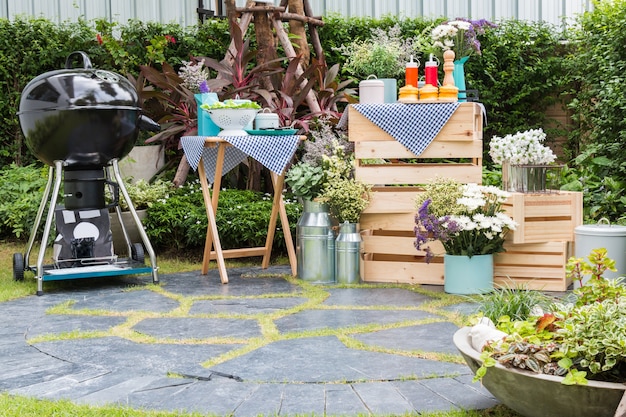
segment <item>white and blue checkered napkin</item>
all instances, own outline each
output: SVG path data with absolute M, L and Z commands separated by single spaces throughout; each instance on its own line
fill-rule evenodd
M 227 136 L 221 137 L 233 146 L 226 147 L 222 174 L 227 173 L 250 156 L 272 171 L 278 174 L 282 173 L 291 160 L 299 144 L 300 137 L 295 135 L 275 136 L 268 136 L 252 135 L 250 136 Z M 217 147 L 204 147 L 205 141 L 205 136 L 186 136 L 181 138 L 181 145 L 191 167 L 196 170 L 202 158 L 208 181 L 213 182 L 215 175 L 215 168 L 217 156 Z
M 459 106 L 459 102 L 449 103 L 405 104 L 400 103 L 386 104 L 353 104 L 354 109 L 360 113 L 416 155 L 420 155 L 431 143 Z

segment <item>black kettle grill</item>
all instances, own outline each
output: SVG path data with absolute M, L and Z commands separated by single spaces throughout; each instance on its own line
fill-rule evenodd
M 27 146 L 38 159 L 49 165 L 48 182 L 31 233 L 25 255 L 16 252 L 13 259 L 14 279 L 21 281 L 27 268 L 34 269 L 38 282 L 37 295 L 43 294 L 43 281 L 147 273 L 151 273 L 155 284 L 158 280 L 155 254 L 125 187 L 117 162 L 132 150 L 140 130 L 159 131 L 160 125 L 143 115 L 136 89 L 128 79 L 110 71 L 93 69 L 89 56 L 78 50 L 67 57 L 65 69 L 47 72 L 38 76 L 29 82 L 22 92 L 18 115 Z M 115 209 L 127 244 L 127 258 L 118 258 L 113 252 L 108 209 Z M 131 243 L 123 223 L 119 203 L 120 194 L 128 204 L 129 210 L 138 228 L 143 243 Z M 47 204 L 49 205 L 36 267 L 29 267 L 29 257 Z M 54 264 L 43 265 L 46 246 L 54 220 L 58 234 L 54 244 Z M 62 206 L 57 202 L 62 179 L 64 187 Z M 149 255 L 152 267 L 146 267 L 144 261 L 144 247 Z M 108 187 L 113 197 L 111 202 L 106 201 L 104 187 Z M 72 68 L 75 60 L 82 60 L 83 68 Z

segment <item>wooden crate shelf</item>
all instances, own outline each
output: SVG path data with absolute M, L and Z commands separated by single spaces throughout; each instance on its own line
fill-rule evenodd
M 361 280 L 365 282 L 377 282 L 400 283 L 443 285 L 443 257 L 436 257 L 429 263 L 425 263 L 424 251 L 419 251 L 414 247 L 415 237 L 412 231 L 396 232 L 384 230 L 362 230 L 362 241 Z M 433 242 L 431 246 L 436 253 L 443 252 L 443 248 L 439 242 Z
M 498 285 L 514 287 L 518 285 L 523 285 L 530 289 L 546 291 L 566 291 L 572 283 L 566 276 L 565 266 L 569 257 L 573 255 L 573 242 L 563 241 L 523 244 L 514 244 L 509 242 L 505 243 L 506 252 L 495 255 L 494 260 L 494 282 Z
M 443 256 L 436 256 L 428 265 L 424 259 L 424 252 L 416 250 L 414 233 L 416 208 L 415 199 L 421 191 L 420 186 L 439 176 L 453 178 L 463 183 L 482 183 L 482 111 L 477 103 L 462 103 L 423 154 L 416 155 L 351 107 L 349 109 L 349 140 L 354 142 L 356 162 L 355 174 L 357 178 L 373 186 L 370 203 L 361 216 L 360 225 L 362 232 L 361 280 L 365 282 L 378 282 L 443 285 L 444 279 Z M 510 234 L 505 245 L 507 252 L 494 257 L 495 282 L 499 284 L 525 284 L 530 288 L 548 291 L 564 291 L 571 283 L 565 278 L 565 265 L 571 253 L 574 227 L 582 223 L 582 193 L 555 192 L 547 194 L 528 194 L 514 193 L 505 205 L 505 209 L 520 225 L 518 230 Z M 443 247 L 437 241 L 433 247 L 435 253 L 444 254 Z
M 517 229 L 508 234 L 507 239 L 513 243 L 519 244 L 528 243 L 538 243 L 552 241 L 574 241 L 574 227 L 581 225 L 583 221 L 583 213 L 582 192 L 553 191 L 546 193 L 535 194 L 521 193 L 512 193 L 511 196 L 503 206 L 505 210 L 518 224 Z
M 413 232 L 392 232 L 384 230 L 363 230 L 362 235 L 363 241 L 361 267 L 361 280 L 365 282 L 377 282 L 440 285 L 444 283 L 443 256 L 437 256 L 427 264 L 425 260 L 423 251 L 419 251 L 414 247 L 415 237 Z M 546 291 L 566 291 L 572 282 L 566 276 L 565 266 L 569 257 L 573 255 L 573 242 L 563 241 L 523 244 L 505 243 L 506 252 L 494 255 L 494 281 L 496 285 L 509 286 L 513 287 L 523 285 L 530 289 Z M 444 249 L 439 242 L 434 242 L 430 245 L 435 253 L 443 253 Z
M 464 183 L 474 182 L 480 184 L 482 176 L 482 110 L 477 103 L 461 103 L 458 108 L 431 143 L 420 155 L 416 155 L 352 107 L 348 109 L 349 115 L 348 119 L 349 139 L 355 143 L 355 156 L 356 160 L 355 177 L 368 184 L 391 185 L 411 185 L 422 184 L 438 176 L 450 177 Z

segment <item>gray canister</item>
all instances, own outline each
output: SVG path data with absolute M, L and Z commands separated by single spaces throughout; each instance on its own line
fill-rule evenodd
M 616 272 L 606 271 L 603 276 L 607 278 L 613 279 L 626 274 L 626 226 L 615 225 L 611 225 L 607 219 L 601 219 L 597 224 L 577 226 L 574 231 L 575 235 L 575 256 L 586 260 L 593 249 L 603 248 L 607 248 L 607 256 L 615 261 Z M 590 277 L 586 275 L 583 279 L 583 283 L 587 281 Z M 579 283 L 575 281 L 573 287 L 580 287 Z
M 358 224 L 345 222 L 341 226 L 335 244 L 336 258 L 336 282 L 344 284 L 351 284 L 358 283 L 360 279 L 360 250 L 362 239 L 358 230 Z
M 330 218 L 328 205 L 308 200 L 304 200 L 304 211 L 298 222 L 296 229 L 296 243 L 297 273 L 298 277 L 306 281 L 317 283 L 330 283 L 334 282 L 334 260 L 330 256 L 333 239 L 328 237 L 333 233 L 331 218 Z

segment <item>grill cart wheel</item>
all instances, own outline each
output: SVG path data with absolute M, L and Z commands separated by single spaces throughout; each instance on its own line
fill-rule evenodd
M 24 279 L 25 266 L 24 263 L 24 258 L 22 253 L 13 253 L 13 277 L 15 281 L 23 281 Z
M 131 257 L 133 260 L 143 264 L 145 263 L 145 255 L 143 245 L 140 243 L 133 243 L 131 249 Z

